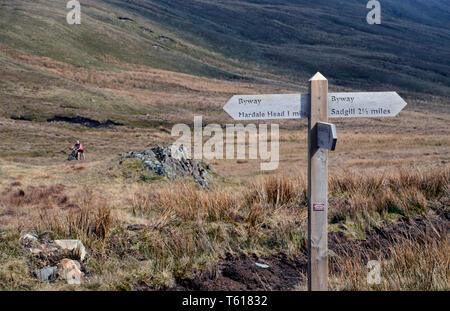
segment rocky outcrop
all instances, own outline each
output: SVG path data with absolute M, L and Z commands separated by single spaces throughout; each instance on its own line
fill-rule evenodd
M 209 163 L 205 161 L 198 161 L 189 157 L 186 149 L 182 146 L 171 145 L 167 147 L 158 146 L 151 149 L 136 152 L 132 151 L 121 155 L 121 159 L 132 158 L 142 160 L 142 168 L 152 171 L 158 175 L 173 180 L 182 177 L 189 177 L 199 184 L 203 187 L 208 187 L 213 181 L 212 173 L 216 173 L 214 167 Z

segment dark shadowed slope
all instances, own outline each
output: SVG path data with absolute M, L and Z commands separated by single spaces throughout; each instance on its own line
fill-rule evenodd
M 191 42 L 222 53 L 227 56 L 251 63 L 278 74 L 308 79 L 316 71 L 324 72 L 334 83 L 354 87 L 375 88 L 387 85 L 418 92 L 448 94 L 450 89 L 450 2 L 443 0 L 382 0 L 382 25 L 367 25 L 366 16 L 369 11 L 366 7 L 367 1 L 360 0 L 332 1 L 324 0 L 232 1 L 191 0 L 112 0 L 115 5 L 134 14 L 155 21 L 176 32 Z

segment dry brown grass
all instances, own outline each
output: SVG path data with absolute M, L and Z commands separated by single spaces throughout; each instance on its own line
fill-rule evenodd
M 433 201 L 448 192 L 450 172 L 449 166 L 438 167 L 423 169 L 404 168 L 393 172 L 373 172 L 369 174 L 363 174 L 344 170 L 341 174 L 330 176 L 329 187 L 331 198 L 330 203 L 331 207 L 329 213 L 331 223 L 339 223 L 344 222 L 348 219 L 352 219 L 362 232 L 372 225 L 380 225 L 380 220 L 385 221 L 392 217 L 408 218 L 412 215 L 423 214 L 430 208 Z
M 184 275 L 193 269 L 210 269 L 218 259 L 224 256 L 226 252 L 237 253 L 275 253 L 279 252 L 294 253 L 304 244 L 304 232 L 298 229 L 298 225 L 303 219 L 303 211 L 297 208 L 277 205 L 267 201 L 264 193 L 262 197 L 257 197 L 260 185 L 254 185 L 247 190 L 239 188 L 222 188 L 206 191 L 193 184 L 179 183 L 157 187 L 143 186 L 132 196 L 130 202 L 132 214 L 147 219 L 147 229 L 141 235 L 147 243 L 141 243 L 140 251 L 156 261 L 158 271 L 172 270 L 177 277 Z
M 90 245 L 92 241 L 103 241 L 108 238 L 114 220 L 111 213 L 111 209 L 107 201 L 103 198 L 96 197 L 89 189 L 84 189 L 76 194 L 77 204 L 72 208 L 67 211 L 62 211 L 58 209 L 46 209 L 42 210 L 39 216 L 40 220 L 35 223 L 34 232 L 51 232 L 60 237 L 79 239 Z
M 293 205 L 304 206 L 306 205 L 300 203 L 305 203 L 307 199 L 307 187 L 303 178 L 290 178 L 283 176 L 268 176 L 263 178 L 260 182 L 253 183 L 251 191 L 247 196 L 249 203 L 256 202 L 271 205 L 275 207 Z
M 67 203 L 68 197 L 62 194 L 62 192 L 65 188 L 65 185 L 53 185 L 48 187 L 44 185 L 38 186 L 40 187 L 28 186 L 25 190 L 19 189 L 20 183 L 11 183 L 12 188 L 7 189 L 2 193 L 5 197 L 6 202 L 4 203 L 12 207 L 20 207 L 26 205 L 35 205 L 41 207 L 49 208 Z
M 215 264 L 227 253 L 240 253 L 266 255 L 280 253 L 295 254 L 305 247 L 307 218 L 307 191 L 305 175 L 278 176 L 262 176 L 251 182 L 229 184 L 218 182 L 213 189 L 205 190 L 190 182 L 182 181 L 145 184 L 117 177 L 111 173 L 107 184 L 102 184 L 92 169 L 84 169 L 74 175 L 73 167 L 65 186 L 61 177 L 56 184 L 47 183 L 39 187 L 33 186 L 35 179 L 24 178 L 19 182 L 1 184 L 4 199 L 0 205 L 1 220 L 16 219 L 17 227 L 5 227 L 8 242 L 4 247 L 8 257 L 1 259 L 3 263 L 17 262 L 23 265 L 23 257 L 16 240 L 24 232 L 53 232 L 55 237 L 81 239 L 88 248 L 87 266 L 91 274 L 82 288 L 89 289 L 130 289 L 131 284 L 142 282 L 153 288 L 161 289 L 173 286 L 175 277 L 187 276 L 194 271 L 215 269 Z M 416 169 L 376 170 L 359 173 L 352 171 L 332 172 L 329 183 L 330 195 L 330 230 L 343 232 L 349 236 L 363 238 L 366 230 L 418 215 L 425 215 L 433 206 L 434 202 L 445 194 L 449 186 L 449 166 L 440 166 Z M 419 249 L 413 240 L 403 248 L 391 245 L 399 253 L 384 263 L 386 271 L 395 271 L 403 281 L 390 280 L 384 288 L 412 289 L 421 287 L 415 283 L 409 264 L 405 258 Z M 362 284 L 351 281 L 362 282 L 364 263 L 350 262 L 351 255 L 341 263 L 349 274 L 333 275 L 337 289 L 366 289 Z M 24 277 L 14 283 L 6 273 L 0 283 L 3 288 L 41 288 L 39 284 Z M 420 255 L 422 262 L 430 263 L 436 247 L 448 248 L 448 244 L 435 243 L 424 248 Z M 446 288 L 440 276 L 422 288 Z M 72 185 L 75 177 L 81 180 L 89 179 L 92 189 Z M 127 230 L 128 225 L 143 225 L 138 231 Z M 442 265 L 436 268 L 442 273 Z
M 409 290 L 420 290 L 424 291 L 437 290 L 449 290 L 450 286 L 449 276 L 450 274 L 450 260 L 448 255 L 450 252 L 450 244 L 447 231 L 440 235 L 424 235 L 421 239 L 413 238 L 407 238 L 397 243 L 393 243 L 383 250 L 380 251 L 388 256 L 377 258 L 372 254 L 368 253 L 360 257 L 343 255 L 338 258 L 330 279 L 330 285 L 332 290 L 376 290 L 388 291 Z M 378 260 L 381 265 L 381 283 L 372 285 L 368 284 L 367 279 L 368 272 L 367 263 L 363 258 L 369 258 L 372 260 Z
M 163 228 L 162 224 L 168 225 L 173 224 L 181 224 L 191 222 L 221 222 L 236 225 L 255 227 L 267 221 L 269 217 L 294 212 L 296 210 L 282 205 L 288 201 L 294 203 L 293 188 L 285 179 L 279 179 L 275 182 L 285 186 L 289 184 L 290 190 L 282 188 L 283 193 L 278 195 L 278 200 L 274 195 L 277 190 L 273 188 L 273 181 L 269 180 L 267 184 L 254 184 L 247 190 L 236 188 L 222 188 L 206 191 L 195 185 L 182 183 L 176 186 L 168 185 L 156 189 L 142 188 L 132 197 L 132 210 L 134 215 L 146 215 L 152 219 L 154 228 Z
M 2 192 L 3 196 L 3 200 L 2 205 L 6 206 L 6 213 L 23 219 L 19 222 L 19 230 L 27 230 L 34 229 L 33 232 L 39 232 L 50 231 L 56 236 L 67 238 L 74 238 L 89 241 L 90 239 L 103 240 L 108 237 L 113 221 L 111 213 L 111 208 L 106 200 L 94 194 L 91 190 L 84 188 L 73 194 L 66 191 L 67 187 L 61 184 L 46 186 L 47 185 L 21 187 L 20 182 L 15 182 Z

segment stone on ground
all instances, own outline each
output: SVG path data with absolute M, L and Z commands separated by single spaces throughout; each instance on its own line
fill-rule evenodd
M 171 145 L 167 147 L 158 146 L 151 149 L 140 151 L 134 151 L 122 154 L 120 158 L 124 159 L 129 158 L 138 159 L 142 161 L 141 167 L 149 170 L 160 176 L 173 180 L 182 177 L 189 177 L 199 184 L 203 187 L 207 187 L 214 181 L 211 173 L 215 173 L 214 167 L 209 163 L 205 161 L 198 161 L 190 157 L 186 149 L 182 146 Z
M 81 271 L 81 266 L 79 262 L 74 260 L 67 259 L 63 259 L 59 265 L 58 266 L 58 273 L 61 278 L 67 281 L 68 284 L 75 285 L 80 285 L 83 279 L 83 275 Z
M 72 251 L 81 261 L 84 261 L 86 254 L 86 250 L 84 246 L 80 240 L 55 240 L 54 243 L 63 249 Z
M 43 282 L 48 282 L 56 280 L 57 276 L 57 267 L 46 267 L 48 268 L 39 269 L 35 271 L 35 274 L 40 281 Z

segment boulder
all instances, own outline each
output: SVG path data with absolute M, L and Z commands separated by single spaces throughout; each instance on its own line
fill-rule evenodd
M 80 285 L 83 279 L 83 275 L 81 271 L 81 266 L 79 262 L 75 260 L 65 259 L 64 258 L 58 266 L 58 274 L 62 279 L 67 281 L 68 284 L 75 285 Z
M 81 265 L 77 260 L 67 259 L 70 258 L 77 258 L 82 262 L 86 256 L 86 248 L 80 240 L 53 240 L 46 238 L 48 234 L 41 234 L 41 236 L 29 233 L 24 235 L 20 239 L 21 245 L 33 255 L 33 262 L 44 268 L 33 271 L 34 273 L 39 280 L 43 282 L 48 282 L 53 281 L 59 278 L 66 280 L 68 284 L 80 285 L 83 279 L 83 274 L 81 271 Z
M 57 267 L 46 267 L 48 268 L 39 269 L 35 271 L 35 274 L 38 279 L 42 282 L 48 282 L 56 280 L 58 275 L 57 272 Z
M 189 159 L 187 152 L 187 151 L 183 146 L 179 147 L 175 145 L 171 145 L 168 147 L 169 151 L 169 155 L 174 159 L 181 162 L 185 161 Z
M 124 159 L 129 158 L 142 160 L 141 167 L 144 169 L 150 170 L 160 176 L 173 180 L 182 177 L 189 177 L 199 184 L 203 187 L 208 187 L 213 181 L 212 173 L 216 173 L 212 165 L 205 161 L 200 162 L 189 157 L 187 150 L 183 146 L 171 145 L 167 147 L 158 146 L 148 150 L 140 151 L 134 151 L 122 154 L 120 158 Z
M 79 261 L 84 261 L 86 257 L 86 248 L 80 240 L 56 240 L 54 241 L 50 239 L 38 237 L 38 235 L 27 233 L 20 238 L 20 243 L 22 247 L 29 251 L 31 255 L 32 255 L 41 262 L 41 267 L 56 265 L 62 258 L 71 258 L 81 260 Z M 44 233 L 42 236 L 45 237 Z
M 81 261 L 84 261 L 86 255 L 86 251 L 85 247 L 81 241 L 79 240 L 55 240 L 54 243 L 62 249 L 65 250 L 72 251 L 74 255 L 78 257 Z

